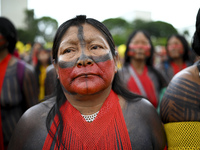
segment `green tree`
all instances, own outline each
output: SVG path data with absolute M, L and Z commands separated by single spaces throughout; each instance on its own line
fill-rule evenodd
M 110 18 L 112 19 L 107 19 L 103 21 L 103 24 L 108 28 L 112 35 L 115 43 L 117 45 L 124 44 L 126 42 L 129 26 L 130 24 L 125 20 L 121 18 Z
M 35 37 L 38 33 L 37 22 L 34 18 L 34 10 L 25 10 L 24 12 L 26 17 L 25 18 L 24 22 L 25 24 L 25 28 L 23 29 L 17 29 L 18 33 L 18 36 L 19 40 L 23 42 L 23 43 L 27 43 L 31 42 L 32 43 L 34 41 Z
M 44 41 L 48 42 L 53 41 L 53 39 L 55 35 L 56 31 L 58 27 L 58 23 L 55 19 L 48 17 L 43 17 L 38 19 L 37 20 L 37 25 L 39 32 L 38 36 L 42 37 L 44 40 Z
M 18 39 L 24 43 L 31 43 L 35 42 L 36 39 L 40 39 L 42 43 L 43 41 L 44 43 L 48 42 L 52 42 L 54 36 L 58 26 L 58 24 L 56 20 L 52 18 L 48 17 L 43 17 L 36 19 L 34 16 L 34 10 L 25 10 L 25 17 L 26 15 L 24 22 L 26 27 L 22 29 L 17 29 L 18 33 Z
M 159 21 L 152 21 L 148 22 L 143 20 L 138 19 L 131 22 L 127 22 L 127 21 L 121 18 L 111 18 L 113 19 L 108 19 L 103 21 L 103 23 L 107 26 L 111 33 L 114 39 L 114 41 L 116 45 L 125 44 L 130 34 L 135 30 L 145 30 L 149 33 L 153 40 L 153 44 L 156 45 L 165 45 L 167 37 L 171 35 L 172 34 L 178 33 L 176 29 L 170 24 L 165 22 Z

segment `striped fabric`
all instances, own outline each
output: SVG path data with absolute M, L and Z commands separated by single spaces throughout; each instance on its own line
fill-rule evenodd
M 23 81 L 23 89 L 20 88 L 19 80 L 17 76 L 17 62 L 15 62 L 15 63 L 7 68 L 5 76 L 1 93 L 0 102 L 1 106 L 2 124 L 4 140 L 4 144 L 7 145 L 11 136 L 15 126 L 17 123 L 19 119 L 26 109 L 35 104 L 36 105 L 38 92 L 36 84 L 36 79 L 30 66 L 26 66 Z

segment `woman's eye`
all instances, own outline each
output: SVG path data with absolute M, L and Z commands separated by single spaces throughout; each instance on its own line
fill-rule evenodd
M 95 50 L 100 48 L 102 47 L 95 45 L 97 46 L 94 46 L 91 48 Z
M 63 54 L 68 53 L 69 53 L 73 50 L 67 49 L 65 50 L 64 50 Z

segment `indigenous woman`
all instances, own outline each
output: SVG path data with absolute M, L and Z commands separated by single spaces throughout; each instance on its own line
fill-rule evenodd
M 57 75 L 57 91 L 55 96 L 29 109 L 23 116 L 19 122 L 11 141 L 9 145 L 9 149 L 41 149 L 45 150 L 54 149 L 75 149 L 77 150 L 82 149 L 86 150 L 97 149 L 137 149 L 135 150 L 146 149 L 151 150 L 155 149 L 159 150 L 164 148 L 166 143 L 165 133 L 161 122 L 153 106 L 147 100 L 140 96 L 132 93 L 123 88 L 118 76 L 117 69 L 117 55 L 111 34 L 105 26 L 97 20 L 91 19 L 86 19 L 86 16 L 77 16 L 76 18 L 66 21 L 59 27 L 54 40 L 52 54 Z
M 154 49 L 151 41 L 149 36 L 145 31 L 141 30 L 137 30 L 132 33 L 129 38 L 126 46 L 125 57 L 125 61 L 123 67 L 120 71 L 120 76 L 123 81 L 128 89 L 133 92 L 144 96 L 152 103 L 155 108 L 157 108 L 159 100 L 159 96 L 161 89 L 165 87 L 166 83 L 164 79 L 160 73 L 154 69 L 153 64 L 153 59 Z
M 167 86 L 171 80 L 175 74 L 176 74 L 183 69 L 184 69 L 187 67 L 192 65 L 192 63 L 190 60 L 189 56 L 190 48 L 186 40 L 183 36 L 177 34 L 173 34 L 175 35 L 172 35 L 168 38 L 166 46 L 167 56 L 168 54 L 168 59 L 160 64 L 157 65 L 156 68 L 163 76 L 167 82 Z M 163 88 L 161 92 L 159 101 L 160 101 L 157 109 L 158 113 L 160 109 L 160 104 L 163 96 L 165 92 L 166 88 Z
M 38 99 L 40 103 L 44 98 L 45 96 L 45 82 L 47 71 L 47 67 L 52 64 L 51 63 L 50 50 L 48 49 L 43 48 L 45 47 L 41 47 L 38 49 L 37 56 L 37 63 L 35 67 L 35 69 L 37 80 L 38 82 L 37 83 L 39 88 L 39 92 Z
M 35 75 L 33 67 L 21 60 L 17 58 L 13 55 L 15 49 L 15 45 L 17 41 L 17 33 L 15 28 L 11 21 L 6 18 L 0 16 L 0 149 L 5 150 L 7 147 L 12 134 L 17 123 L 24 112 L 30 107 L 37 103 L 37 87 Z
M 169 84 L 165 93 L 163 97 L 161 105 L 160 110 L 161 117 L 164 124 L 165 129 L 167 137 L 168 149 L 200 149 L 200 89 L 200 59 L 194 65 L 184 69 L 174 76 Z M 196 30 L 194 34 L 192 45 L 192 49 L 196 52 L 196 54 L 200 56 L 200 9 L 199 9 L 196 22 Z
M 180 35 L 176 34 L 172 35 L 167 39 L 166 49 L 168 57 L 167 61 L 165 61 L 157 66 L 156 67 L 165 78 L 167 82 L 168 84 L 173 77 L 173 76 L 183 69 L 184 69 L 187 67 L 192 65 L 192 63 L 190 60 L 189 55 L 190 49 L 189 45 L 184 37 Z

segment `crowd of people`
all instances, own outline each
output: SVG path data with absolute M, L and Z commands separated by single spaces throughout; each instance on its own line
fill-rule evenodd
M 152 150 L 175 149 L 200 149 L 200 90 L 199 92 L 200 80 L 199 76 L 200 68 L 200 62 L 195 60 L 200 53 L 200 9 L 197 14 L 196 27 L 191 47 L 183 36 L 178 34 L 174 34 L 168 37 L 165 49 L 165 53 L 166 57 L 159 63 L 155 65 L 155 49 L 148 32 L 141 30 L 132 31 L 128 39 L 124 51 L 124 57 L 120 59 L 121 64 L 119 68 L 119 52 L 109 31 L 104 24 L 95 19 L 87 18 L 83 15 L 77 16 L 63 23 L 58 29 L 51 49 L 45 48 L 43 44 L 37 42 L 32 46 L 30 55 L 18 55 L 16 51 L 17 35 L 16 30 L 12 22 L 6 18 L 0 16 L 0 130 L 0 149 L 4 150 L 41 149 L 45 150 L 52 149 L 131 149 L 139 150 L 144 149 Z M 197 56 L 191 57 L 193 50 Z

